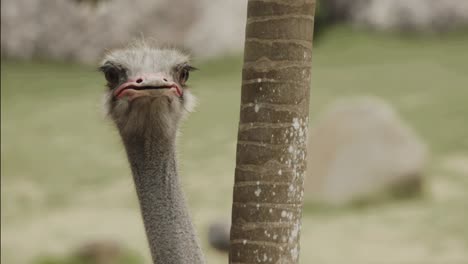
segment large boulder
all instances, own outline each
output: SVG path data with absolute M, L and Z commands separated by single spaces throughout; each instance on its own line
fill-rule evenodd
M 313 126 L 309 135 L 307 177 L 305 181 L 306 187 L 305 198 L 309 201 L 319 201 L 337 205 L 341 205 L 374 197 L 386 192 L 401 194 L 413 194 L 421 189 L 424 165 L 426 158 L 426 146 L 407 124 L 402 121 L 390 105 L 376 98 L 364 97 L 365 98 L 345 99 L 339 100 L 327 109 Z

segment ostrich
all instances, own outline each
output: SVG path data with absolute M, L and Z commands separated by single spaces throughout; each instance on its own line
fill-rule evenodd
M 194 230 L 180 185 L 177 171 L 176 152 L 175 144 L 180 121 L 191 108 L 194 99 L 186 85 L 190 71 L 195 69 L 188 63 L 188 56 L 174 49 L 168 48 L 153 48 L 145 44 L 140 44 L 125 49 L 115 50 L 106 55 L 100 69 L 107 80 L 106 105 L 109 115 L 117 127 L 125 148 L 136 188 L 153 262 L 166 264 L 204 263 L 204 259 Z

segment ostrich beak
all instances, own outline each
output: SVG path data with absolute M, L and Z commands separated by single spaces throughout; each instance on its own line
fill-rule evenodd
M 137 97 L 151 95 L 145 90 L 164 89 L 168 89 L 173 91 L 178 97 L 182 97 L 183 92 L 179 85 L 173 81 L 163 73 L 155 73 L 151 74 L 142 75 L 132 79 L 130 79 L 126 82 L 120 85 L 113 93 L 114 97 L 119 98 L 126 96 L 128 96 L 131 100 Z

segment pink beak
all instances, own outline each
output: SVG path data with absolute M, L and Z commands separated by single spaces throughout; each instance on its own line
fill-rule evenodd
M 135 95 L 140 93 L 144 94 L 144 90 L 157 89 L 169 89 L 174 91 L 178 97 L 182 97 L 183 93 L 182 89 L 174 82 L 169 80 L 164 74 L 160 73 L 153 74 L 142 75 L 133 79 L 130 79 L 126 82 L 120 85 L 113 93 L 114 97 L 120 98 L 126 94 Z

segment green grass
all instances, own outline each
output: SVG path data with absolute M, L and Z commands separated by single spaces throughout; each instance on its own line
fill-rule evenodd
M 353 32 L 342 28 L 337 28 L 324 36 L 315 48 L 313 62 L 313 86 L 311 96 L 311 111 L 312 123 L 322 109 L 338 97 L 362 95 L 377 95 L 390 102 L 427 142 L 431 151 L 431 158 L 427 168 L 427 193 L 424 198 L 355 208 L 317 210 L 306 207 L 303 224 L 301 262 L 326 264 L 357 263 L 395 264 L 418 263 L 456 264 L 468 262 L 468 164 L 468 55 L 466 51 L 468 36 L 456 35 L 440 39 L 400 38 L 384 35 Z M 128 166 L 117 134 L 102 113 L 101 100 L 105 82 L 94 67 L 52 62 L 23 62 L 2 60 L 1 94 L 2 140 L 1 151 L 2 263 L 25 263 L 35 256 L 52 253 L 63 253 L 89 239 L 112 238 L 149 257 Z M 242 58 L 238 55 L 196 63 L 200 70 L 194 73 L 190 82 L 200 102 L 199 106 L 184 125 L 180 146 L 181 172 L 196 225 L 210 263 L 226 263 L 225 256 L 212 251 L 205 240 L 207 225 L 219 216 L 229 219 L 235 157 L 235 148 L 239 111 Z

